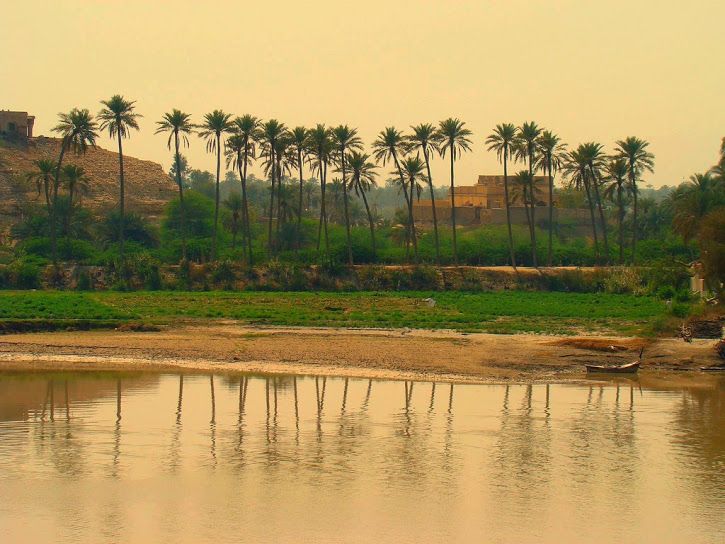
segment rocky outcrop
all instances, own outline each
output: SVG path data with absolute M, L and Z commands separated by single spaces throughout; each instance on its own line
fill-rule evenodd
M 60 150 L 60 138 L 37 137 L 18 143 L 0 142 L 0 228 L 5 229 L 20 218 L 24 208 L 34 201 L 41 202 L 33 185 L 25 181 L 26 174 L 35 170 L 34 162 L 40 159 L 57 160 Z M 127 210 L 141 213 L 153 220 L 158 220 L 166 203 L 177 194 L 175 184 L 164 171 L 160 164 L 124 155 L 124 164 Z M 118 204 L 119 193 L 118 178 L 118 154 L 98 147 L 89 149 L 82 155 L 66 154 L 64 164 L 76 164 L 84 168 L 90 180 L 90 194 L 83 196 L 83 205 L 100 214 L 108 211 Z

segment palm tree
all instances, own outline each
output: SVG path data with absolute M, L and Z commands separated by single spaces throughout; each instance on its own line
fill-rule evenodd
M 623 225 L 625 212 L 624 203 L 624 184 L 627 173 L 627 162 L 624 158 L 611 157 L 606 165 L 606 181 L 610 184 L 605 191 L 604 196 L 614 199 L 614 194 L 616 191 L 616 202 L 618 209 L 619 263 L 621 266 L 624 261 L 624 232 Z
M 274 211 L 275 182 L 277 171 L 276 153 L 279 146 L 279 140 L 283 137 L 287 130 L 284 124 L 275 119 L 271 119 L 261 125 L 258 138 L 263 148 L 263 153 L 267 158 L 267 169 L 270 174 L 271 182 L 270 204 L 268 220 L 268 255 L 271 255 L 273 244 L 273 235 L 272 230 Z M 278 181 L 281 182 L 281 175 Z
M 217 255 L 219 203 L 220 195 L 220 178 L 221 156 L 223 150 L 222 135 L 232 132 L 233 126 L 231 119 L 231 114 L 226 113 L 222 110 L 214 110 L 213 112 L 205 114 L 203 122 L 199 127 L 198 136 L 206 140 L 206 146 L 207 152 L 216 154 L 217 160 L 216 171 L 215 202 L 214 223 L 211 259 L 215 260 Z
M 534 215 L 531 209 L 537 204 L 536 192 L 540 189 L 532 182 L 532 176 L 528 170 L 521 170 L 513 177 L 512 200 L 515 202 L 519 200 L 523 202 L 525 210 L 529 231 L 531 232 L 534 219 Z M 535 264 L 535 257 L 532 250 L 532 260 Z
M 437 214 L 435 204 L 435 197 L 430 166 L 430 157 L 433 152 L 441 152 L 440 148 L 438 144 L 438 135 L 434 126 L 429 123 L 423 123 L 412 127 L 412 133 L 407 139 L 409 146 L 413 149 L 417 149 L 422 152 L 426 167 L 427 179 L 431 201 L 431 209 L 433 218 L 435 247 L 436 253 L 436 262 L 440 265 L 440 256 Z M 412 220 L 412 188 L 409 208 L 409 212 Z
M 247 242 L 247 246 L 248 262 L 249 266 L 253 266 L 252 239 L 249 208 L 247 190 L 247 171 L 249 163 L 255 159 L 255 149 L 254 145 L 259 136 L 259 129 L 260 121 L 255 117 L 249 114 L 234 119 L 235 131 L 241 137 L 243 146 L 242 157 L 242 167 L 239 173 L 242 187 L 243 220 L 245 235 Z
M 357 135 L 357 129 L 352 129 L 346 125 L 339 125 L 332 130 L 332 137 L 337 153 L 337 157 L 342 175 L 343 201 L 344 216 L 346 231 L 346 235 L 348 254 L 348 264 L 352 265 L 353 261 L 348 204 L 346 167 L 347 152 L 351 150 L 360 149 L 362 146 L 362 141 Z
M 418 192 L 420 189 L 420 183 L 427 181 L 424 173 L 425 163 L 417 155 L 404 158 L 401 163 L 401 167 L 405 181 L 411 188 L 411 192 Z M 416 237 L 416 231 L 413 217 L 411 225 L 411 234 Z
M 26 177 L 28 181 L 35 184 L 39 198 L 42 193 L 45 198 L 46 208 L 50 216 L 51 208 L 51 203 L 52 185 L 53 173 L 56 167 L 56 161 L 49 159 L 41 159 L 33 162 L 36 170 L 27 174 Z
M 170 112 L 165 113 L 160 121 L 157 121 L 157 128 L 154 134 L 168 132 L 167 148 L 171 149 L 173 141 L 175 157 L 175 176 L 179 192 L 182 241 L 182 259 L 186 260 L 186 214 L 182 178 L 182 168 L 180 150 L 180 146 L 189 147 L 188 135 L 193 134 L 194 126 L 192 123 L 190 114 L 185 113 L 178 109 L 174 109 Z
M 553 204 L 554 174 L 560 169 L 562 157 L 565 151 L 565 145 L 560 142 L 560 138 L 556 135 L 548 130 L 544 130 L 540 136 L 537 143 L 539 150 L 539 160 L 537 165 L 548 178 L 548 197 L 549 201 L 548 238 L 547 266 L 552 267 L 553 235 Z
M 602 145 L 594 142 L 589 142 L 581 145 L 591 176 L 591 185 L 593 188 L 599 215 L 605 254 L 605 262 L 609 264 L 610 256 L 608 241 L 607 225 L 603 211 L 602 200 L 600 195 L 599 186 L 601 183 L 600 171 L 604 166 L 605 157 Z
M 317 251 L 320 250 L 322 234 L 324 228 L 325 248 L 325 254 L 329 256 L 328 219 L 326 205 L 326 192 L 327 168 L 333 148 L 330 129 L 326 128 L 324 124 L 317 124 L 315 128 L 310 130 L 308 136 L 308 145 L 311 155 L 316 158 L 316 163 L 315 168 L 320 179 L 321 196 L 320 207 L 320 216 L 318 228 Z
M 617 154 L 627 161 L 630 190 L 633 196 L 633 228 L 632 251 L 632 264 L 636 264 L 636 247 L 638 232 L 638 191 L 637 182 L 644 171 L 654 172 L 654 155 L 647 150 L 649 143 L 645 140 L 631 136 L 616 142 Z
M 687 183 L 678 187 L 669 197 L 674 214 L 673 221 L 673 227 L 687 242 L 696 237 L 703 219 L 714 209 L 725 205 L 725 185 L 721 179 L 708 172 L 704 174 L 695 174 L 690 177 Z
M 456 232 L 455 197 L 454 176 L 454 164 L 457 157 L 465 151 L 470 151 L 471 141 L 469 137 L 473 133 L 464 127 L 465 123 L 456 118 L 449 118 L 440 122 L 437 134 L 437 138 L 439 142 L 440 154 L 443 159 L 448 152 L 450 159 L 450 184 L 452 233 L 454 264 L 458 263 Z
M 512 233 L 509 190 L 508 169 L 507 171 L 508 161 L 514 158 L 514 147 L 516 143 L 516 127 L 510 123 L 504 123 L 496 126 L 493 132 L 487 137 L 486 142 L 489 151 L 495 151 L 499 161 L 503 163 L 504 173 L 504 191 L 507 221 L 511 266 L 516 268 L 516 264 Z
M 245 138 L 236 130 L 226 141 L 226 149 L 225 153 L 226 161 L 226 168 L 231 168 L 239 172 L 240 178 L 243 174 L 244 160 L 244 153 L 246 145 Z M 238 193 L 231 193 L 224 203 L 233 213 L 237 212 L 241 216 L 238 218 L 232 217 L 233 233 L 233 248 L 236 248 L 236 237 L 239 225 L 238 220 L 241 220 L 242 228 L 244 261 L 248 262 L 247 247 L 247 236 L 243 197 Z M 230 204 L 234 206 L 234 209 L 230 208 Z
M 307 145 L 308 131 L 304 126 L 297 126 L 291 132 L 291 144 L 295 157 L 295 162 L 299 172 L 299 196 L 297 214 L 296 243 L 295 250 L 299 251 L 301 244 L 301 222 L 303 206 L 303 192 L 304 188 L 303 169 L 304 161 L 308 151 Z
M 599 259 L 599 248 L 598 237 L 594 212 L 594 202 L 591 193 L 591 184 L 588 158 L 585 148 L 580 144 L 577 149 L 573 150 L 566 154 L 563 165 L 563 170 L 565 175 L 569 180 L 569 185 L 577 190 L 585 190 L 590 214 L 595 251 L 596 258 Z
M 85 171 L 82 167 L 72 164 L 67 164 L 63 166 L 61 173 L 63 183 L 66 185 L 69 197 L 69 207 L 66 219 L 66 233 L 69 233 L 69 229 L 71 224 L 74 202 L 74 198 L 77 191 L 80 195 L 88 193 L 90 186 L 90 178 L 87 177 Z
M 125 186 L 122 142 L 123 138 L 129 137 L 131 128 L 139 131 L 138 120 L 142 116 L 134 112 L 136 102 L 124 99 L 122 95 L 114 95 L 108 100 L 100 102 L 104 106 L 97 115 L 100 120 L 100 130 L 108 130 L 110 138 L 117 137 L 118 145 L 119 165 L 120 198 L 119 202 L 120 216 L 119 228 L 120 257 L 123 262 L 124 256 Z
M 409 196 L 406 183 L 403 174 L 400 163 L 400 159 L 406 155 L 406 144 L 407 140 L 402 133 L 393 127 L 387 127 L 379 133 L 377 138 L 373 143 L 373 155 L 376 161 L 384 166 L 391 159 L 395 165 L 404 196 L 407 210 L 407 219 L 405 227 L 406 237 L 406 260 L 409 256 L 409 248 L 411 236 L 411 229 L 413 224 L 412 209 L 412 200 Z M 416 238 L 414 232 L 412 236 L 416 262 L 418 257 Z
M 472 132 L 463 126 L 466 124 L 463 121 L 450 117 L 438 123 L 438 130 L 436 134 L 436 138 L 439 143 L 441 157 L 445 157 L 448 152 L 451 162 L 451 224 L 453 235 L 453 262 L 458 265 L 458 245 L 456 242 L 456 196 L 453 172 L 454 170 L 453 166 L 457 157 L 466 151 L 471 151 L 471 140 L 467 137 L 471 136 Z
M 534 195 L 534 188 L 535 180 L 534 176 L 537 147 L 537 141 L 541 134 L 541 130 L 535 122 L 524 122 L 517 130 L 517 138 L 515 148 L 516 157 L 523 162 L 527 163 L 529 175 L 526 181 L 531 184 L 528 191 L 530 195 Z M 538 258 L 536 234 L 536 218 L 535 220 L 536 205 L 535 200 L 531 205 L 529 227 L 532 250 L 532 259 L 534 268 L 538 268 Z
M 371 237 L 373 260 L 376 260 L 376 245 L 373 218 L 366 195 L 370 188 L 376 185 L 376 179 L 375 165 L 369 161 L 370 157 L 369 155 L 356 151 L 352 151 L 348 156 L 348 163 L 351 169 L 353 177 L 351 187 L 357 195 L 362 197 L 368 219 Z
M 60 134 L 62 139 L 60 154 L 56 167 L 53 185 L 53 193 L 51 207 L 51 235 L 52 257 L 53 262 L 57 267 L 57 228 L 56 224 L 58 193 L 62 163 L 65 153 L 70 149 L 76 154 L 85 153 L 88 146 L 95 147 L 98 126 L 88 109 L 79 109 L 75 108 L 66 114 L 59 114 L 60 121 L 52 130 Z
M 239 193 L 233 190 L 227 197 L 224 202 L 225 207 L 230 211 L 230 222 L 229 226 L 233 236 L 232 243 L 232 248 L 236 250 L 236 241 L 243 210 L 243 204 L 242 199 Z

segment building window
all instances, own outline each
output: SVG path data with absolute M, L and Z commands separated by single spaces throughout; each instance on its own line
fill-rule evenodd
M 15 123 L 11 122 L 9 122 L 8 125 L 8 132 L 9 132 L 13 133 L 17 131 L 17 127 Z

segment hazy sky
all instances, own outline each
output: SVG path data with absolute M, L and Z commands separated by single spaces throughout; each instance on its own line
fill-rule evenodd
M 486 151 L 482 141 L 497 123 L 533 120 L 559 134 L 570 145 L 595 139 L 611 147 L 614 140 L 633 134 L 648 139 L 656 156 L 655 185 L 675 183 L 714 164 L 720 140 L 725 134 L 724 2 L 720 0 L 492 1 L 347 1 L 283 0 L 255 2 L 174 1 L 108 2 L 6 0 L 1 11 L 0 54 L 0 108 L 26 110 L 36 115 L 36 134 L 49 134 L 59 112 L 82 106 L 97 112 L 100 100 L 118 92 L 137 101 L 138 111 L 144 115 L 142 130 L 126 143 L 127 154 L 170 164 L 165 137 L 154 135 L 155 121 L 174 106 L 191 113 L 196 121 L 213 109 L 277 118 L 289 126 L 346 123 L 358 128 L 367 145 L 388 124 L 405 130 L 412 124 L 459 116 L 474 133 L 474 151 L 464 156 L 457 167 L 457 183 L 470 185 L 478 173 L 497 173 L 500 169 L 493 154 Z M 214 161 L 195 137 L 186 153 L 193 167 L 212 170 Z M 447 165 L 437 160 L 433 172 L 435 184 L 448 183 Z M 114 149 L 105 134 L 100 145 Z

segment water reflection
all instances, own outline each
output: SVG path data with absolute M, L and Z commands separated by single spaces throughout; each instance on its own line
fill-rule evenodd
M 700 377 L 687 382 L 617 379 L 580 386 L 551 385 L 479 386 L 316 377 L 258 376 L 0 373 L 0 526 L 9 528 L 12 541 L 35 542 L 57 533 L 67 540 L 109 542 L 155 540 L 204 541 L 210 535 L 229 540 L 241 531 L 252 541 L 339 541 L 341 535 L 359 535 L 383 542 L 497 540 L 546 541 L 717 541 L 725 529 L 722 516 L 725 505 L 725 380 Z M 657 515 L 658 526 L 644 529 L 642 521 Z M 44 522 L 27 525 L 30 510 Z

